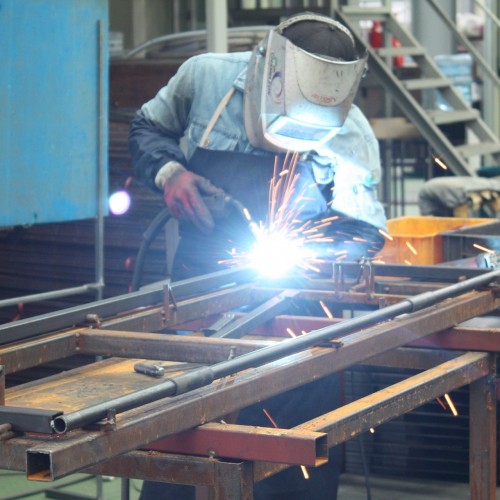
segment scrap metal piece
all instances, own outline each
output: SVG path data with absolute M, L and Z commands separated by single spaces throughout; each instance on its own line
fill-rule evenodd
M 135 363 L 134 366 L 134 371 L 141 374 L 156 378 L 162 378 L 165 373 L 165 369 L 161 366 L 157 364 L 147 363 Z

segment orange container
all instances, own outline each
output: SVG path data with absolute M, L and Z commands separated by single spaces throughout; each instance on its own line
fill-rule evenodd
M 388 263 L 427 265 L 435 264 L 443 262 L 443 245 L 441 233 L 462 229 L 469 226 L 484 224 L 488 224 L 498 219 L 482 218 L 466 218 L 423 216 L 408 216 L 387 220 L 388 232 L 392 240 L 387 238 L 384 248 L 377 254 L 376 259 Z

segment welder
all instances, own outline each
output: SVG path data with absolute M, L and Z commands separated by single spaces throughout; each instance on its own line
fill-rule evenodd
M 349 245 L 350 259 L 373 256 L 383 245 L 383 237 L 379 232 L 386 224 L 383 208 L 376 196 L 381 173 L 378 143 L 366 118 L 353 101 L 361 79 L 366 71 L 366 55 L 359 50 L 351 33 L 344 25 L 326 16 L 305 12 L 291 17 L 272 29 L 252 52 L 197 55 L 186 61 L 164 88 L 137 113 L 131 125 L 130 146 L 136 177 L 163 195 L 171 214 L 180 220 L 180 240 L 173 267 L 173 279 L 181 279 L 221 269 L 219 261 L 227 258 L 229 249 L 243 237 L 241 219 L 215 221 L 202 198 L 224 192 L 246 205 L 255 219 L 264 220 L 268 208 L 269 186 L 275 160 L 290 151 L 300 153 L 299 166 L 303 185 L 312 185 L 300 216 L 304 219 L 314 219 L 337 214 L 338 225 L 331 225 L 353 244 Z M 262 410 L 266 408 L 280 427 L 288 428 L 333 409 L 338 402 L 338 377 L 332 376 L 294 390 L 241 411 L 238 424 L 270 426 Z M 297 466 L 255 484 L 254 495 L 256 499 L 336 499 L 340 458 L 334 453 L 328 464 L 310 471 L 312 477 L 306 481 Z M 194 487 L 145 482 L 141 498 L 194 499 Z

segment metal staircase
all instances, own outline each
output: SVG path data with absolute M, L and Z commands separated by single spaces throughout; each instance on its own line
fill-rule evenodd
M 345 6 L 336 10 L 336 17 L 350 28 L 359 43 L 365 47 L 369 55 L 369 68 L 407 118 L 420 132 L 443 163 L 456 175 L 475 175 L 475 168 L 471 164 L 490 165 L 500 165 L 500 140 L 482 119 L 478 111 L 470 106 L 453 84 L 444 74 L 426 50 L 405 27 L 392 15 L 390 6 L 372 8 L 368 7 Z M 421 77 L 417 79 L 399 79 L 393 71 L 392 62 L 393 58 L 399 55 L 409 57 L 420 67 Z M 366 40 L 361 31 L 361 21 L 378 21 L 382 23 L 386 42 L 383 48 L 373 49 Z M 449 110 L 444 111 L 425 108 L 421 100 L 416 97 L 417 91 L 431 91 L 438 91 L 447 102 Z M 464 126 L 464 142 L 459 144 L 453 143 L 443 130 L 450 125 Z M 393 36 L 400 42 L 400 47 L 389 46 Z

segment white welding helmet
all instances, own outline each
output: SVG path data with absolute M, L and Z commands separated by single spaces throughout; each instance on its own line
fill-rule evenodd
M 250 60 L 245 88 L 244 107 L 246 131 L 252 146 L 275 152 L 292 151 L 300 152 L 313 150 L 332 138 L 341 128 L 346 118 L 366 67 L 366 55 L 350 60 L 343 60 L 328 53 L 336 52 L 334 37 L 343 37 L 350 46 L 352 54 L 357 54 L 353 37 L 347 28 L 333 19 L 312 13 L 305 13 L 291 18 L 272 29 L 266 37 L 255 49 Z M 302 32 L 297 43 L 304 47 L 316 47 L 307 51 L 293 43 L 287 37 L 289 32 L 283 33 L 289 28 L 294 29 L 300 25 Z M 313 45 L 299 42 L 304 36 L 308 39 L 314 39 Z

